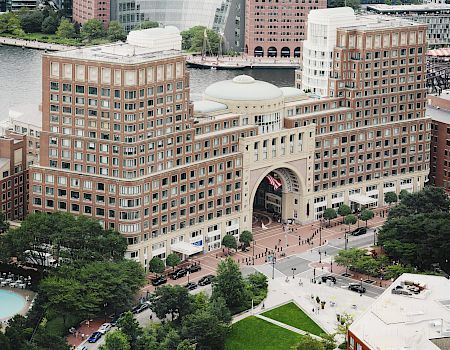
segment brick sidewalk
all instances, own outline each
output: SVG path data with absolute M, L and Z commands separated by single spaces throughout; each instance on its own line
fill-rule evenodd
M 265 217 L 264 222 L 266 229 L 262 229 L 260 220 L 253 228 L 253 235 L 255 244 L 251 244 L 249 251 L 243 252 L 239 250 L 232 253 L 231 258 L 241 266 L 253 265 L 261 265 L 267 262 L 267 256 L 274 252 L 278 258 L 286 257 L 292 255 L 301 253 L 318 246 L 321 237 L 323 245 L 329 240 L 344 236 L 344 232 L 349 229 L 349 226 L 342 224 L 342 216 L 332 220 L 329 227 L 327 222 L 316 222 L 312 224 L 304 225 L 291 224 L 286 235 L 283 230 L 283 225 L 274 221 L 270 217 Z M 194 258 L 192 261 L 200 264 L 203 270 L 189 275 L 189 281 L 197 282 L 201 277 L 210 274 L 215 274 L 218 263 L 227 257 L 227 248 L 204 254 Z M 385 218 L 381 212 L 387 213 L 387 208 L 374 209 L 375 214 L 374 218 L 368 221 L 368 227 L 377 227 L 384 224 Z M 177 280 L 168 279 L 168 284 L 173 285 L 183 285 L 187 283 L 188 279 L 186 276 Z M 156 289 L 150 284 L 141 290 L 141 296 L 145 297 L 147 292 L 152 292 Z M 361 226 L 365 226 L 365 222 L 360 220 L 356 225 L 350 225 L 350 231 Z M 149 282 L 153 274 L 148 274 Z M 309 245 L 307 241 L 309 238 Z
M 75 334 L 68 335 L 66 339 L 70 347 L 75 347 L 75 348 L 79 345 L 84 341 L 89 338 L 92 333 L 98 330 L 100 326 L 104 323 L 104 319 L 103 318 L 97 319 L 87 321 L 83 321 L 76 330 L 77 330 Z

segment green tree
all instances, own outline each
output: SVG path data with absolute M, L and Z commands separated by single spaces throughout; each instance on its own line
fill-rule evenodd
M 158 257 L 157 258 L 156 256 L 152 258 L 149 263 L 149 271 L 157 274 L 163 273 L 165 268 L 164 261 Z
M 217 316 L 207 311 L 203 310 L 187 316 L 183 323 L 182 332 L 183 337 L 190 339 L 197 344 L 196 350 L 218 350 L 223 349 L 225 338 L 229 330 L 229 326 L 225 323 L 220 321 Z
M 108 261 L 122 259 L 127 248 L 126 239 L 116 231 L 104 230 L 98 221 L 82 216 L 76 217 L 69 213 L 55 212 L 51 214 L 45 213 L 35 213 L 28 215 L 19 228 L 9 231 L 2 240 L 9 250 L 9 255 L 17 257 L 18 261 L 25 262 L 32 260 L 37 266 L 45 266 L 48 260 L 49 253 L 57 260 L 58 264 L 82 264 L 87 261 L 98 260 Z
M 9 223 L 6 219 L 6 215 L 2 212 L 0 210 L 0 233 L 2 233 L 6 232 L 9 228 Z
M 187 340 L 183 340 L 183 341 L 179 343 L 176 349 L 177 350 L 195 350 L 195 347 Z
M 239 265 L 230 258 L 228 258 L 218 264 L 217 273 L 216 277 L 213 282 L 212 298 L 222 297 L 226 302 L 227 306 L 231 309 L 241 307 L 246 301 L 247 297 L 245 283 L 240 270 Z
M 355 224 L 357 221 L 357 217 L 353 214 L 348 214 L 344 219 L 344 223 L 348 225 L 349 230 L 350 232 L 350 225 Z
M 131 349 L 130 345 L 128 341 L 128 337 L 121 331 L 114 331 L 106 334 L 105 344 L 101 345 L 99 349 L 102 350 L 129 350 Z
M 398 197 L 400 201 L 401 201 L 408 196 L 409 196 L 409 192 L 405 189 L 402 189 L 400 192 Z
M 183 319 L 183 318 L 191 312 L 193 304 L 192 298 L 191 298 L 187 289 L 181 286 L 172 286 L 166 285 L 159 288 L 156 292 L 156 299 L 153 305 L 153 310 L 156 314 L 159 319 L 165 319 L 167 314 L 171 314 L 171 319 L 176 320 L 179 324 Z
M 16 36 L 20 36 L 24 34 L 25 34 L 23 29 L 22 29 L 20 20 L 16 13 L 12 12 L 8 12 L 1 15 L 0 16 L 0 34 L 6 33 L 7 34 L 12 34 Z
M 352 213 L 351 208 L 347 205 L 343 204 L 339 206 L 338 210 L 338 214 L 343 218 Z
M 361 8 L 361 4 L 360 0 L 328 0 L 328 6 L 326 6 L 330 8 L 341 7 L 345 7 L 345 6 L 353 8 L 355 11 L 359 11 Z
M 81 28 L 80 32 L 82 39 L 87 41 L 91 41 L 95 39 L 99 39 L 104 37 L 106 33 L 105 34 L 105 29 L 102 22 L 100 20 L 96 19 L 91 19 L 87 21 L 86 21 Z
M 411 273 L 415 272 L 413 268 L 409 266 L 405 266 L 401 264 L 395 264 L 387 266 L 384 269 L 384 278 L 387 279 L 396 279 L 401 275 L 404 273 Z
M 338 265 L 347 267 L 346 268 L 346 274 L 349 267 L 350 268 L 351 268 L 356 265 L 359 260 L 360 259 L 365 255 L 365 251 L 361 249 L 355 248 L 350 248 L 352 249 L 344 250 L 340 250 L 335 258 L 335 261 Z
M 68 39 L 75 38 L 77 34 L 76 33 L 75 27 L 73 23 L 71 23 L 68 19 L 64 18 L 62 18 L 56 32 L 56 35 L 60 38 L 64 39 Z
M 370 220 L 374 217 L 374 213 L 373 211 L 368 209 L 364 209 L 360 214 L 360 219 L 364 221 L 365 221 L 367 228 L 367 224 L 368 220 Z
M 244 247 L 248 247 L 253 240 L 253 236 L 251 232 L 247 230 L 245 230 L 240 234 L 239 238 L 239 242 L 243 244 Z
M 50 15 L 45 18 L 42 22 L 41 31 L 46 34 L 55 34 L 60 22 L 58 16 L 55 12 L 51 12 Z
M 146 29 L 157 28 L 159 27 L 159 23 L 155 21 L 144 21 L 135 27 L 135 29 Z
M 230 311 L 226 304 L 226 303 L 225 299 L 221 297 L 217 297 L 216 299 L 211 300 L 211 301 L 208 306 L 208 309 L 210 314 L 215 316 L 220 321 L 226 324 L 230 323 L 232 319 L 232 316 Z
M 217 54 L 219 49 L 220 36 L 215 32 L 203 26 L 196 26 L 185 31 L 181 32 L 182 40 L 182 48 L 187 51 L 194 52 L 202 52 L 203 44 L 205 40 L 205 32 L 206 30 L 207 42 L 207 49 L 208 53 Z
M 181 340 L 180 336 L 176 330 L 172 328 L 168 331 L 160 345 L 161 350 L 176 350 L 181 341 Z
M 336 333 L 341 335 L 346 338 L 347 337 L 349 328 L 353 322 L 353 320 L 354 320 L 352 315 L 345 312 L 342 314 L 341 314 L 339 318 L 340 320 L 338 324 L 337 331 Z
M 222 240 L 222 246 L 226 247 L 228 250 L 229 253 L 230 251 L 230 249 L 232 249 L 236 250 L 237 248 L 237 244 L 236 239 L 233 235 L 229 234 L 225 234 Z
M 29 33 L 40 32 L 41 30 L 42 23 L 44 19 L 43 14 L 40 10 L 28 10 L 24 8 L 18 12 L 18 14 L 22 28 L 25 32 Z
M 324 212 L 323 214 L 323 218 L 327 220 L 328 220 L 328 225 L 330 225 L 332 219 L 335 219 L 337 216 L 336 210 L 332 208 L 327 208 Z
M 393 203 L 397 202 L 398 200 L 397 194 L 396 193 L 391 191 L 384 194 L 386 204 L 387 202 L 389 206 Z
M 325 350 L 325 349 L 321 341 L 313 338 L 309 335 L 308 334 L 301 337 L 298 343 L 294 346 L 293 350 Z
M 362 273 L 367 275 L 370 276 L 378 277 L 379 273 L 380 265 L 378 260 L 373 258 L 372 256 L 364 255 L 356 261 L 355 266 L 356 269 Z
M 122 26 L 119 22 L 115 21 L 111 21 L 109 24 L 107 34 L 109 40 L 112 41 L 125 41 L 127 37 L 127 36 Z
M 174 270 L 176 266 L 180 264 L 181 260 L 179 256 L 176 253 L 172 253 L 167 256 L 166 261 L 167 266 L 169 266 L 173 268 L 173 270 Z
M 121 332 L 125 335 L 127 339 L 131 349 L 135 349 L 139 338 L 143 333 L 142 328 L 140 327 L 138 322 L 130 311 L 127 311 L 118 321 L 118 327 Z

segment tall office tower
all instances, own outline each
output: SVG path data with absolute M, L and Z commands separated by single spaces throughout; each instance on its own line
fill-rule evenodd
M 27 145 L 26 136 L 7 131 L 4 136 L 0 136 L 0 210 L 5 216 L 7 220 L 19 220 L 23 219 L 26 213 L 27 198 L 28 194 L 27 181 L 28 176 L 27 161 Z
M 246 0 L 245 23 L 245 51 L 249 56 L 278 58 L 282 57 L 289 58 L 301 58 L 302 42 L 306 37 L 306 29 L 307 17 L 310 10 L 326 8 L 327 4 L 326 0 L 317 0 L 299 3 L 298 1 L 280 1 Z

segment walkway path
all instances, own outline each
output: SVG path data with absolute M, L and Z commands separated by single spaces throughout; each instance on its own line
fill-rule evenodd
M 291 331 L 302 335 L 306 335 L 308 334 L 312 337 L 318 339 L 322 339 L 322 338 L 316 335 L 304 331 L 294 327 L 278 321 L 267 317 L 260 314 L 259 313 L 256 317 L 266 321 L 273 324 Z
M 72 49 L 75 47 L 69 46 L 51 43 L 47 43 L 43 42 L 27 40 L 14 38 L 4 37 L 0 37 L 0 44 L 12 46 L 16 46 L 42 50 L 57 51 Z

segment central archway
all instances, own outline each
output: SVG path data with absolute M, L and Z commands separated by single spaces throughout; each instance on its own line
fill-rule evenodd
M 253 217 L 257 213 L 263 213 L 268 216 L 271 216 L 273 220 L 281 222 L 299 221 L 299 212 L 301 189 L 301 179 L 295 171 L 286 167 L 280 167 L 266 172 L 258 179 L 252 192 L 251 201 Z

